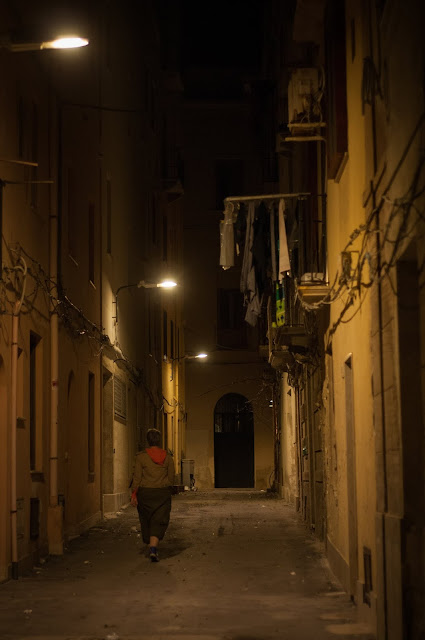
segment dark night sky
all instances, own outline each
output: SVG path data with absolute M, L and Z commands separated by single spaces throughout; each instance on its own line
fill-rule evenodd
M 263 2 L 259 0 L 215 0 L 209 3 L 198 0 L 182 0 L 182 55 L 183 66 L 211 67 L 222 68 L 236 67 L 248 69 L 258 66 L 262 37 L 262 10 Z

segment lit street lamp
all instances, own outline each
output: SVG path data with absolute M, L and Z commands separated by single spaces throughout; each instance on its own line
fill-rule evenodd
M 116 325 L 118 321 L 118 305 L 117 303 L 118 299 L 118 295 L 121 290 L 134 287 L 141 288 L 150 289 L 154 288 L 171 289 L 177 286 L 177 282 L 170 280 L 165 280 L 158 283 L 152 283 L 142 280 L 137 283 L 123 285 L 118 288 L 115 293 L 115 300 L 112 300 L 116 307 L 115 312 L 115 316 L 113 316 L 113 320 L 115 320 Z
M 169 280 L 165 280 L 159 283 L 148 283 L 144 281 L 140 281 L 137 285 L 138 288 L 153 288 L 157 287 L 161 288 L 168 289 L 174 288 L 178 284 L 176 282 Z
M 9 38 L 0 38 L 0 47 L 12 52 L 28 52 L 49 49 L 69 49 L 80 48 L 88 45 L 90 40 L 78 36 L 70 35 L 59 37 L 53 40 L 33 43 L 17 43 L 11 42 Z
M 171 359 L 171 374 L 170 381 L 172 381 L 174 376 L 174 362 L 177 361 L 183 360 L 200 359 L 200 360 L 204 359 L 208 357 L 208 354 L 204 352 L 201 352 L 195 355 L 186 355 L 176 358 Z

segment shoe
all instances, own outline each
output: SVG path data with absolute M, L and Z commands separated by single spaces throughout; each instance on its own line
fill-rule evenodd
M 156 547 L 150 547 L 150 558 L 152 562 L 159 562 L 159 559 Z

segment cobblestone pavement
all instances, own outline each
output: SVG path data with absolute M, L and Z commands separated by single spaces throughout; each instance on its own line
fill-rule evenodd
M 368 627 L 356 619 L 357 610 L 330 572 L 320 544 L 308 533 L 291 506 L 267 492 L 214 490 L 209 492 L 188 492 L 174 496 L 170 528 L 160 547 L 160 563 L 151 563 L 141 540 L 136 510 L 129 506 L 68 544 L 63 557 L 46 559 L 28 575 L 0 585 L 0 640 L 330 640 L 336 638 L 370 640 L 374 638 Z

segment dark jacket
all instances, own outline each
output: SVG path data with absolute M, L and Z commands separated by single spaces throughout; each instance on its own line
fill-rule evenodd
M 140 487 L 155 488 L 161 488 L 173 486 L 175 477 L 174 463 L 173 458 L 162 449 L 158 447 L 151 447 L 140 452 L 136 456 L 133 477 L 131 487 L 132 491 L 136 490 Z

